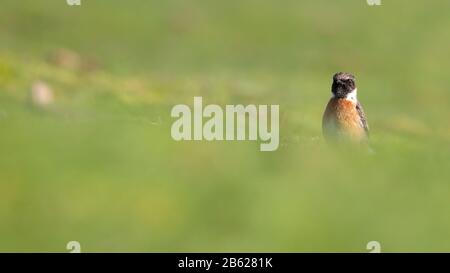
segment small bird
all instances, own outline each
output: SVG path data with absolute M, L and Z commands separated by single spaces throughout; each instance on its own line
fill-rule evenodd
M 361 104 L 357 98 L 357 90 L 355 82 L 355 78 L 352 74 L 340 72 L 334 75 L 331 89 L 332 93 L 332 96 L 327 105 L 322 120 L 322 128 L 325 139 L 330 140 L 341 140 L 353 142 L 363 143 L 367 142 L 369 135 L 369 126 L 363 109 Z

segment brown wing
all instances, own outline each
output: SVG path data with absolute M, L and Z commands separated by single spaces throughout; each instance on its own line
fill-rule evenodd
M 365 131 L 368 137 L 369 134 L 369 128 L 366 116 L 365 115 L 363 108 L 360 102 L 358 100 L 356 107 L 358 114 L 359 115 L 362 128 L 364 128 Z

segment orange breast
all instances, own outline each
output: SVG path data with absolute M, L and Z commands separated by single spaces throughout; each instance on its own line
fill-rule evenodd
M 360 141 L 365 139 L 366 135 L 365 131 L 361 125 L 361 121 L 354 102 L 348 100 L 342 99 L 332 98 L 328 103 L 324 113 L 323 118 L 322 124 L 324 136 L 327 138 L 336 138 L 334 137 L 342 138 L 346 138 L 351 140 Z

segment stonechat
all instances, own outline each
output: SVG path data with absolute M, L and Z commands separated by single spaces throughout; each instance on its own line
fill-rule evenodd
M 326 140 L 347 140 L 355 142 L 367 142 L 369 135 L 369 128 L 365 114 L 361 104 L 357 98 L 357 88 L 355 82 L 355 78 L 352 74 L 339 72 L 334 75 L 331 89 L 332 93 L 332 96 L 327 105 L 323 115 L 322 124 L 323 134 Z

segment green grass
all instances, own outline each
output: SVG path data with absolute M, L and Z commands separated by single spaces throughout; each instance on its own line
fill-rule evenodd
M 450 173 L 449 80 L 450 5 L 448 1 L 383 1 L 382 7 L 370 7 L 363 1 L 261 1 L 257 0 L 205 1 L 140 1 L 84 0 L 81 7 L 67 7 L 64 1 L 21 1 L 5 0 L 0 9 L 0 251 L 65 251 L 66 242 L 73 240 L 81 241 L 82 251 L 143 251 L 150 252 L 258 251 L 269 252 L 332 251 L 365 252 L 367 241 L 381 241 L 383 251 L 450 251 Z M 203 96 L 204 104 L 280 104 L 280 149 L 272 153 L 262 153 L 255 142 L 174 142 L 170 136 L 170 109 L 174 104 L 191 103 L 196 95 Z M 321 114 L 330 95 L 331 76 L 339 70 L 356 73 L 360 99 L 364 105 L 371 129 L 371 141 L 376 153 L 372 155 L 349 148 L 335 148 L 325 144 L 321 137 Z M 48 62 L 48 56 L 60 48 L 68 48 L 99 64 L 98 70 L 64 69 Z M 44 80 L 55 91 L 55 104 L 45 110 L 32 107 L 28 92 L 35 80 Z

